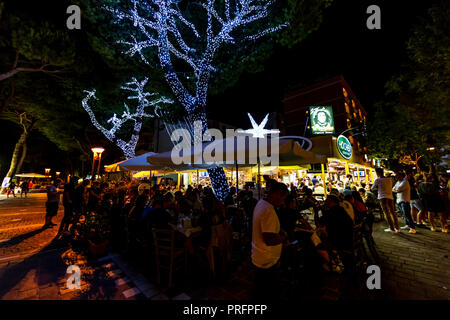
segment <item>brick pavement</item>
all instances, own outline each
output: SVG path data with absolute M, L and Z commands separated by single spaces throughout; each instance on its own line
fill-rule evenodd
M 386 293 L 386 298 L 391 299 L 415 299 L 450 300 L 450 261 L 449 257 L 450 249 L 449 235 L 441 232 L 433 232 L 428 229 L 417 228 L 417 234 L 410 234 L 404 231 L 399 234 L 395 234 L 387 233 L 383 231 L 386 227 L 386 223 L 379 223 L 375 226 L 374 233 L 374 237 L 380 258 L 380 265 L 382 276 L 382 287 Z

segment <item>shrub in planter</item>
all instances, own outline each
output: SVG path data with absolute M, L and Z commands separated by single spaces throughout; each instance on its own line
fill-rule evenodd
M 87 217 L 83 220 L 81 218 L 79 224 L 75 230 L 75 234 L 73 244 L 89 248 L 89 252 L 94 256 L 99 256 L 104 254 L 109 243 L 111 231 L 109 220 L 106 214 L 102 214 L 102 212 L 95 212 L 97 213 L 92 213 Z

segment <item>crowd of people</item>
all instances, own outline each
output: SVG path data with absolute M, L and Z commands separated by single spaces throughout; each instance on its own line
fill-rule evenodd
M 186 217 L 190 220 L 189 227 L 197 227 L 198 232 L 189 237 L 177 231 L 177 244 L 185 246 L 192 255 L 204 254 L 213 242 L 222 252 L 221 259 L 224 273 L 228 272 L 233 239 L 238 241 L 250 254 L 255 273 L 255 286 L 254 297 L 277 297 L 278 291 L 277 275 L 282 267 L 296 268 L 296 247 L 301 246 L 308 255 L 308 265 L 316 271 L 341 273 L 355 268 L 354 245 L 355 226 L 359 228 L 363 237 L 370 243 L 375 210 L 380 209 L 389 226 L 385 231 L 396 233 L 406 230 L 412 234 L 416 233 L 417 226 L 428 227 L 433 231 L 437 230 L 434 218 L 436 214 L 440 216 L 442 232 L 447 232 L 446 217 L 448 210 L 448 191 L 440 187 L 449 183 L 431 175 L 415 175 L 411 172 L 399 172 L 393 177 L 385 177 L 382 169 L 377 169 L 377 178 L 372 185 L 353 185 L 350 180 L 342 185 L 327 183 L 327 198 L 322 202 L 315 197 L 314 189 L 304 183 L 297 187 L 280 183 L 267 177 L 262 199 L 257 200 L 254 191 L 248 187 L 238 191 L 233 186 L 222 202 L 215 195 L 212 189 L 201 185 L 184 187 L 173 184 L 160 184 L 152 185 L 148 182 L 105 182 L 85 180 L 79 183 L 79 177 L 73 177 L 64 187 L 64 192 L 58 191 L 56 181 L 49 187 L 45 227 L 53 227 L 52 217 L 56 216 L 61 192 L 64 209 L 64 216 L 58 233 L 59 237 L 73 235 L 80 222 L 80 217 L 93 214 L 106 216 L 111 229 L 110 242 L 120 248 L 139 248 L 140 243 L 151 242 L 153 228 L 178 231 Z M 397 210 L 405 221 L 405 226 L 399 226 Z
M 6 193 L 8 199 L 9 195 L 13 195 L 14 199 L 16 196 L 16 187 L 20 187 L 20 196 L 22 199 L 23 195 L 26 199 L 29 192 L 31 188 L 32 189 L 34 184 L 31 179 L 24 179 L 24 180 L 17 182 L 13 180 L 9 182 Z

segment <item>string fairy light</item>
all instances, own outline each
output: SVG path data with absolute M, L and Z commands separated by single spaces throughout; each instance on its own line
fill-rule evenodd
M 146 92 L 144 88 L 148 82 L 148 78 L 146 78 L 140 82 L 135 78 L 133 77 L 131 81 L 122 86 L 121 89 L 134 92 L 134 95 L 127 96 L 129 100 L 138 100 L 136 111 L 131 114 L 129 107 L 124 102 L 124 110 L 122 115 L 118 118 L 116 112 L 107 122 L 108 124 L 112 124 L 112 126 L 109 130 L 99 123 L 92 109 L 89 104 L 89 100 L 97 100 L 99 99 L 95 96 L 96 90 L 94 89 L 90 91 L 86 90 L 87 95 L 82 101 L 82 105 L 88 114 L 93 125 L 109 140 L 117 145 L 122 151 L 127 160 L 135 156 L 135 150 L 139 137 L 142 126 L 143 119 L 146 118 L 160 117 L 162 115 L 160 109 L 160 104 L 172 104 L 173 100 L 163 97 L 157 98 L 153 100 L 149 100 L 148 97 L 157 95 L 154 93 Z M 132 134 L 128 142 L 121 139 L 115 135 L 128 120 L 134 121 L 134 125 Z M 147 113 L 145 109 L 149 107 L 153 107 L 152 113 Z
M 186 18 L 178 5 L 181 0 L 130 0 L 130 8 L 126 10 L 105 6 L 106 10 L 112 13 L 117 24 L 128 20 L 140 35 L 139 39 L 131 34 L 129 41 L 118 41 L 129 48 L 125 53 L 131 56 L 138 55 L 144 63 L 150 64 L 144 53 L 146 49 L 153 47 L 157 48 L 157 55 L 166 80 L 174 95 L 187 112 L 189 121 L 193 122 L 197 120 L 202 121 L 203 131 L 207 131 L 208 127 L 205 109 L 209 82 L 213 74 L 217 71 L 214 65 L 214 58 L 221 47 L 227 44 L 233 44 L 238 45 L 245 41 L 253 41 L 287 26 L 287 22 L 255 33 L 250 32 L 252 23 L 256 22 L 269 17 L 270 7 L 276 0 L 227 0 L 223 1 L 209 0 L 200 0 L 192 3 L 203 9 L 207 19 L 206 31 L 201 32 L 197 26 Z M 223 168 L 207 169 L 216 194 L 221 201 L 228 191 L 228 185 Z M 189 78 L 190 82 L 196 84 L 188 89 L 183 83 L 179 76 L 173 63 L 174 59 L 184 61 L 192 70 L 192 74 Z M 194 44 L 190 45 L 186 42 L 188 32 L 192 35 Z M 206 43 L 202 48 L 198 48 L 198 43 Z M 207 41 L 199 41 L 202 37 Z M 111 120 L 113 124 L 117 119 Z

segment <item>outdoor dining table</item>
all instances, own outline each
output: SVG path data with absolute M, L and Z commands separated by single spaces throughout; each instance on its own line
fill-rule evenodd
M 173 230 L 174 230 L 185 236 L 186 240 L 185 241 L 185 246 L 190 253 L 190 254 L 194 254 L 194 246 L 192 240 L 192 236 L 199 233 L 202 229 L 202 228 L 198 226 L 196 227 L 185 227 L 181 224 L 170 224 Z
M 177 225 L 171 224 L 172 228 L 177 231 L 181 233 L 187 237 L 188 238 L 193 234 L 197 232 L 199 232 L 203 229 L 200 226 L 196 227 L 184 227 L 180 224 Z

